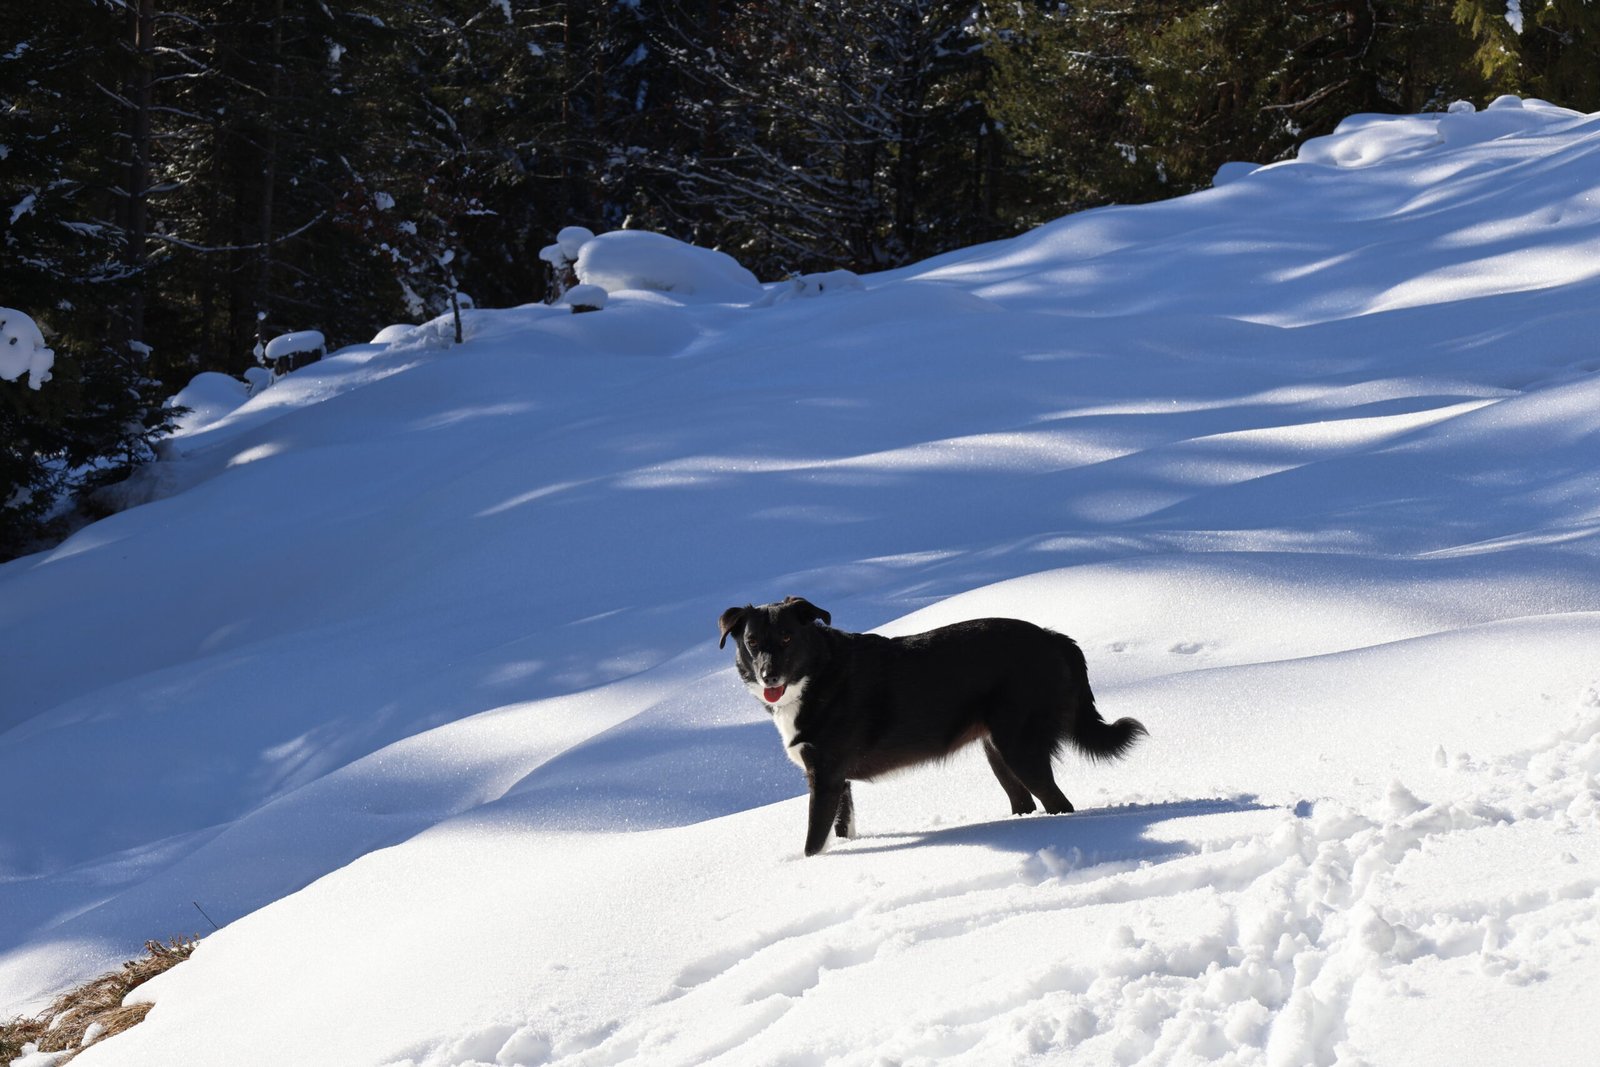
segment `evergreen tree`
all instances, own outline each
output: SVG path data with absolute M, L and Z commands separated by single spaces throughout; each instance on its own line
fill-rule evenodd
M 1586 113 L 1600 108 L 1600 6 L 1581 0 L 1521 0 L 1513 10 L 1506 0 L 1456 0 L 1453 15 L 1469 31 L 1477 47 L 1472 59 L 1497 91 L 1539 97 Z
M 139 322 L 144 265 L 132 251 L 129 146 L 137 143 L 136 101 L 125 90 L 140 83 L 132 73 L 137 8 L 123 21 L 99 6 L 48 6 L 26 23 L 29 33 L 0 60 L 0 110 L 7 118 L 0 155 L 0 203 L 11 207 L 0 219 L 0 293 L 36 318 L 56 354 L 51 383 L 37 393 L 8 387 L 0 392 L 0 558 L 33 546 L 62 515 L 72 496 L 126 475 L 133 465 L 150 458 L 152 442 L 168 429 L 174 412 L 161 406 L 169 391 L 152 374 L 149 349 L 133 331 Z
M 1129 101 L 1146 86 L 1132 54 L 1142 33 L 1172 17 L 1174 4 L 1131 5 L 1094 0 L 1074 5 L 1024 4 L 991 9 L 980 27 L 994 72 L 987 91 L 988 105 L 995 119 L 1001 178 L 1005 185 L 1002 212 L 1011 229 L 1025 228 L 1089 206 L 1161 195 L 1138 165 L 1145 147 L 1144 129 Z
M 949 195 L 984 175 L 974 158 L 985 118 L 976 94 L 983 58 L 968 30 L 969 5 L 932 0 L 788 0 L 775 4 L 723 4 L 703 26 L 681 15 L 661 38 L 687 91 L 678 108 L 679 137 L 649 158 L 671 193 L 662 197 L 694 240 L 723 245 L 761 274 L 836 266 L 878 270 L 939 247 L 928 217 L 934 189 L 942 196 L 946 226 L 982 231 L 986 227 L 962 214 L 986 203 L 982 195 Z

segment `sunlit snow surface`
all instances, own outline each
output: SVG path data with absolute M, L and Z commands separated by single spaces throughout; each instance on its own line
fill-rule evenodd
M 1590 1064 L 1600 938 L 1600 118 L 1505 98 L 1479 113 L 1355 118 L 1287 163 L 1230 170 L 1221 188 L 1161 204 L 1096 211 L 799 301 L 618 288 L 593 315 L 540 306 L 468 313 L 463 347 L 436 325 L 388 332 L 190 422 L 153 482 L 162 498 L 89 527 L 53 551 L 0 566 L 0 1014 L 38 1007 L 52 990 L 132 956 L 145 939 L 224 926 L 189 961 L 139 992 L 157 1003 L 146 1023 L 83 1054 L 77 1064 L 1125 1064 Z M 856 789 L 860 837 L 803 860 L 804 785 L 715 642 L 722 608 L 804 594 L 846 628 L 902 633 L 985 614 L 1026 617 L 1078 638 L 1106 716 L 1137 715 L 1151 734 L 1123 763 L 1057 768 L 1077 815 L 1015 819 L 982 759 L 968 756 Z

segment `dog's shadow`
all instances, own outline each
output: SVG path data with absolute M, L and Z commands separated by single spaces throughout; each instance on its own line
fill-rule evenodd
M 841 855 L 899 852 L 936 845 L 953 846 L 977 845 L 1025 857 L 1048 852 L 1075 867 L 1122 860 L 1161 861 L 1193 853 L 1197 847 L 1181 833 L 1156 836 L 1152 831 L 1156 826 L 1182 819 L 1247 812 L 1286 811 L 1290 809 L 1261 803 L 1256 795 L 1249 794 L 1226 798 L 1207 798 L 1084 810 L 1062 815 L 1035 814 L 907 832 L 868 833 L 832 846 Z

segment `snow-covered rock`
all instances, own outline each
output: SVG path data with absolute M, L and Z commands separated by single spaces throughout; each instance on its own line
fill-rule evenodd
M 563 295 L 561 303 L 577 310 L 600 310 L 606 306 L 608 295 L 607 291 L 599 285 L 582 284 L 573 287 Z

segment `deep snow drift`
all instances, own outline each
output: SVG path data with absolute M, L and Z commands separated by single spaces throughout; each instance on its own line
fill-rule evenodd
M 189 961 L 134 994 L 156 1001 L 147 1022 L 84 1053 L 79 1065 L 890 1063 L 1581 1064 L 1593 1058 L 1587 1025 L 1600 964 L 1600 117 L 1504 99 L 1482 113 L 1354 118 L 1282 165 L 1229 168 L 1218 189 L 1156 205 L 1099 211 L 881 276 L 755 289 L 729 281 L 695 293 L 617 263 L 587 282 L 634 278 L 591 315 L 540 306 L 466 313 L 468 343 L 448 348 L 439 324 L 386 331 L 231 406 L 218 382 L 144 486 L 153 502 L 87 528 L 54 551 L 1 566 L 0 1009 L 18 1012 L 160 937 L 222 923 Z M 898 633 L 991 613 L 1029 618 L 1078 638 L 1106 716 L 1137 715 L 1152 733 L 1122 764 L 1063 763 L 1057 774 L 1079 814 L 1016 819 L 979 756 L 856 788 L 860 837 L 803 860 L 804 785 L 715 642 L 724 607 L 804 594 L 846 628 Z

